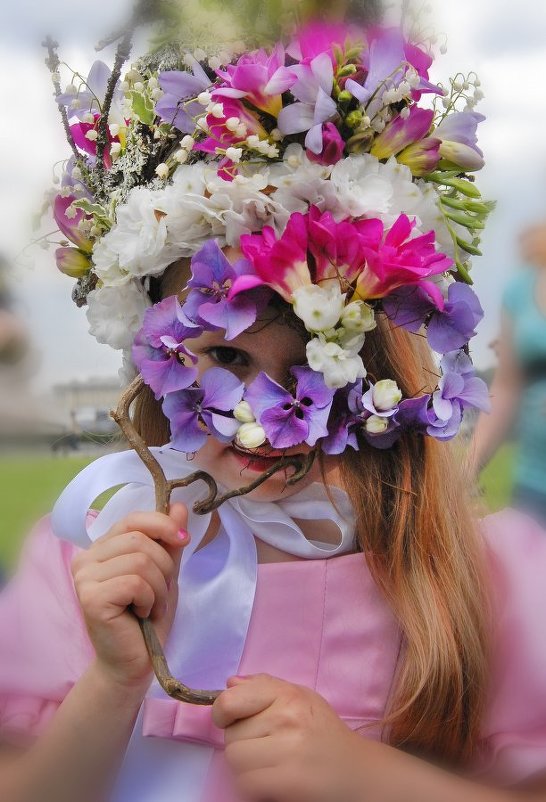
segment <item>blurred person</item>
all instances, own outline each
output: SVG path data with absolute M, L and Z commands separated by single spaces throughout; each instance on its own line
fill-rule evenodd
M 495 343 L 498 365 L 491 388 L 492 410 L 491 415 L 481 415 L 477 423 L 470 451 L 472 469 L 476 474 L 485 468 L 502 444 L 515 434 L 516 448 L 512 505 L 525 510 L 546 523 L 546 221 L 526 228 L 519 237 L 520 254 L 524 265 L 508 284 L 504 293 L 500 337 Z
M 0 257 L 0 364 L 13 364 L 19 361 L 27 351 L 28 343 L 27 333 L 24 326 L 17 316 L 12 312 L 12 298 L 7 285 L 7 261 Z

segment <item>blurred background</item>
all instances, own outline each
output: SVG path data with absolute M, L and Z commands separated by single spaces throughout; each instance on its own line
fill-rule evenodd
M 0 506 L 0 565 L 10 565 L 27 527 L 48 509 L 67 481 L 89 461 L 108 449 L 115 427 L 108 415 L 120 392 L 118 355 L 88 335 L 84 310 L 76 308 L 70 297 L 73 281 L 56 270 L 53 253 L 38 247 L 22 252 L 32 238 L 30 223 L 52 185 L 51 166 L 67 157 L 67 149 L 40 43 L 48 32 L 61 43 L 61 54 L 69 65 L 86 75 L 95 57 L 94 44 L 124 20 L 131 0 L 44 0 L 39 5 L 34 0 L 0 1 Z M 484 96 L 476 109 L 488 116 L 481 128 L 481 145 L 488 161 L 478 180 L 484 197 L 499 200 L 483 242 L 484 257 L 475 261 L 474 279 L 486 313 L 474 345 L 473 358 L 482 375 L 490 382 L 496 368 L 498 349 L 491 347 L 499 337 L 503 292 L 522 266 L 520 233 L 531 224 L 546 222 L 546 106 L 542 100 L 546 70 L 546 5 L 527 0 L 500 5 L 494 0 L 460 0 L 456 3 L 430 0 L 441 44 L 447 37 L 448 53 L 437 58 L 431 80 L 442 81 L 458 73 L 478 72 Z M 487 505 L 493 509 L 503 506 L 510 497 L 516 446 L 508 437 L 481 477 Z M 110 62 L 113 54 L 107 50 L 100 56 Z M 464 436 L 471 437 L 470 421 Z

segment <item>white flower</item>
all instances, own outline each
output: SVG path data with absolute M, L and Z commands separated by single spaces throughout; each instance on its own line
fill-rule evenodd
M 269 168 L 269 185 L 277 188 L 272 194 L 272 198 L 290 214 L 294 212 L 307 213 L 311 205 L 317 206 L 322 212 L 329 211 L 335 214 L 340 209 L 336 194 L 336 190 L 329 178 L 332 168 L 311 162 L 300 145 L 293 143 L 286 150 L 283 161 L 271 164 Z M 340 214 L 340 218 L 348 214 Z
M 189 151 L 193 149 L 195 142 L 194 138 L 190 135 L 189 134 L 184 136 L 181 142 L 181 147 Z
M 348 331 L 359 333 L 369 332 L 375 329 L 377 325 L 375 318 L 375 313 L 372 307 L 368 304 L 362 301 L 354 301 L 346 306 L 343 311 L 341 319 L 341 325 Z
M 215 235 L 224 239 L 226 244 L 237 248 L 241 235 L 261 230 L 267 225 L 271 225 L 280 235 L 290 216 L 283 207 L 263 191 L 268 185 L 267 173 L 257 170 L 252 171 L 253 166 L 248 165 L 248 174 L 239 174 L 233 182 L 226 182 L 211 170 L 207 179 L 207 189 L 210 196 L 207 201 L 210 213 L 215 212 L 219 229 L 215 230 Z
M 251 422 L 247 423 L 243 423 L 237 432 L 236 439 L 239 444 L 245 448 L 252 449 L 257 448 L 265 443 L 267 439 L 266 433 L 262 426 L 261 426 L 255 422 Z
M 301 287 L 295 290 L 293 294 L 294 302 L 293 308 L 295 313 L 304 323 L 309 332 L 319 332 L 334 328 L 338 324 L 345 305 L 345 296 L 340 292 L 339 284 L 336 282 L 329 286 L 324 286 L 313 285 Z
M 167 228 L 164 216 L 158 210 L 157 205 L 159 194 L 143 187 L 137 187 L 130 192 L 126 203 L 117 207 L 117 223 L 97 244 L 93 253 L 93 260 L 98 277 L 106 284 L 111 286 L 119 284 L 129 276 L 141 277 L 149 275 L 160 275 L 173 260 L 174 250 L 167 245 Z
M 155 173 L 159 178 L 164 179 L 168 178 L 169 174 L 169 168 L 167 164 L 165 163 L 160 163 L 155 169 Z
M 92 142 L 97 140 L 98 136 L 98 132 L 94 129 L 90 129 L 92 130 L 87 131 L 85 135 L 85 138 Z
M 182 164 L 186 163 L 188 159 L 189 156 L 188 151 L 183 148 L 181 148 L 174 154 L 174 158 L 177 163 Z
M 131 348 L 123 349 L 122 356 L 122 364 L 118 371 L 118 375 L 121 387 L 123 388 L 128 386 L 138 374 L 138 371 L 132 360 Z
M 307 345 L 306 351 L 309 365 L 313 370 L 323 373 L 326 385 L 333 390 L 345 387 L 346 385 L 366 376 L 366 370 L 359 355 L 353 355 L 334 342 L 328 342 L 322 334 L 318 338 L 311 340 Z
M 235 163 L 240 162 L 243 152 L 242 148 L 228 147 L 226 150 L 226 157 Z
M 89 332 L 96 338 L 98 342 L 106 344 L 117 350 L 130 349 L 137 331 L 141 328 L 145 310 L 152 304 L 139 282 L 132 281 L 121 287 L 103 287 L 93 290 L 88 296 L 87 318 L 89 323 Z
M 368 433 L 373 434 L 380 434 L 384 433 L 387 429 L 389 425 L 389 419 L 373 415 L 365 421 L 365 428 Z
M 211 93 L 207 91 L 203 91 L 198 95 L 197 99 L 200 105 L 205 106 L 205 107 L 209 105 L 212 99 L 212 97 Z
M 376 409 L 380 412 L 386 412 L 391 410 L 398 405 L 402 398 L 402 393 L 394 380 L 381 380 L 374 385 L 372 393 L 373 403 Z
M 246 401 L 241 401 L 236 406 L 233 411 L 235 419 L 244 424 L 247 423 L 252 423 L 256 420 L 249 403 Z

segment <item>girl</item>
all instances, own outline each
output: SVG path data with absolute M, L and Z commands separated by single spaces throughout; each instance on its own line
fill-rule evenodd
M 482 309 L 468 285 L 468 260 L 489 209 L 466 174 L 484 164 L 474 136 L 481 117 L 470 111 L 452 112 L 462 92 L 456 87 L 445 114 L 417 105 L 423 92 L 441 93 L 429 80 L 430 57 L 392 29 L 370 31 L 313 23 L 288 43 L 234 57 L 155 51 L 129 70 L 123 89 L 99 62 L 83 85 L 60 92 L 54 46 L 48 55 L 60 104 L 79 159 L 69 162 L 55 206 L 56 223 L 74 245 L 56 253 L 60 268 L 78 279 L 73 298 L 87 304 L 92 334 L 124 352 L 147 387 L 134 408 L 134 424 L 168 479 L 189 477 L 198 469 L 226 500 L 214 514 L 198 515 L 202 484 L 176 487 L 167 513 L 156 512 L 152 478 L 134 450 L 104 457 L 75 478 L 29 542 L 21 570 L 2 598 L 1 729 L 6 746 L 0 773 L 1 797 L 9 802 L 152 802 L 239 802 L 392 802 L 493 802 L 544 799 L 546 758 L 545 646 L 536 617 L 543 606 L 546 542 L 531 522 L 510 512 L 473 524 L 454 458 L 443 442 L 456 435 L 465 406 L 487 407 L 483 384 L 474 376 L 467 350 Z M 175 676 L 194 687 L 222 690 L 211 707 L 176 702 L 155 681 L 136 617 L 151 618 Z M 105 489 L 124 484 L 99 514 L 87 508 Z M 110 116 L 113 103 L 123 104 L 121 123 Z M 429 345 L 442 356 L 440 370 L 429 353 Z
M 531 521 L 510 512 L 492 516 L 476 527 L 471 520 L 455 462 L 444 445 L 408 434 L 394 451 L 370 449 L 327 458 L 305 479 L 345 488 L 356 511 L 356 540 L 352 554 L 308 563 L 257 539 L 258 591 L 240 672 L 249 676 L 233 676 L 211 710 L 164 699 L 147 713 L 148 739 L 172 739 L 173 755 L 192 744 L 213 744 L 216 750 L 203 799 L 348 800 L 491 800 L 542 799 L 546 786 L 536 775 L 545 769 L 546 715 L 544 708 L 543 640 L 532 626 L 545 594 L 542 576 L 546 546 Z M 27 552 L 26 564 L 3 602 L 3 680 L 8 673 L 19 692 L 4 696 L 3 733 L 19 749 L 5 753 L 0 777 L 6 802 L 33 800 L 97 800 L 105 797 L 123 758 L 136 717 L 151 682 L 150 664 L 137 621 L 127 608 L 153 620 L 163 642 L 167 639 L 176 605 L 180 559 L 189 542 L 186 507 L 175 502 L 168 515 L 134 510 L 85 551 L 55 539 L 47 520 L 42 521 Z M 261 370 L 283 382 L 291 365 L 305 358 L 304 340 L 274 309 L 267 309 L 253 329 L 228 342 L 220 332 L 207 332 L 192 342 L 200 374 L 219 364 L 249 384 Z M 427 349 L 408 334 L 385 323 L 367 339 L 365 355 L 371 370 L 387 365 L 406 393 L 417 392 L 427 381 Z M 252 456 L 210 438 L 194 461 L 229 488 L 237 488 L 274 458 L 269 454 Z M 142 399 L 136 417 L 149 445 L 168 441 L 168 424 L 152 394 Z M 293 493 L 282 478 L 270 478 L 252 497 L 257 507 Z M 301 525 L 307 538 L 326 543 L 334 541 L 328 520 Z M 184 286 L 184 271 L 178 264 L 165 275 L 166 294 Z M 214 517 L 200 546 L 205 554 L 219 530 Z M 129 779 L 127 800 L 144 798 L 140 782 Z M 151 789 L 163 785 L 157 769 L 147 780 Z M 516 783 L 535 777 L 528 791 L 516 790 Z M 482 770 L 473 781 L 460 777 L 478 768 Z M 498 790 L 507 782 L 514 790 Z

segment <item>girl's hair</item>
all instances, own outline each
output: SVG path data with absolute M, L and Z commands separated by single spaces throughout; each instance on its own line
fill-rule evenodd
M 340 457 L 344 484 L 355 508 L 359 542 L 373 576 L 400 624 L 401 642 L 397 672 L 384 722 L 384 737 L 392 746 L 454 766 L 463 765 L 475 757 L 487 688 L 489 614 L 482 549 L 464 489 L 458 462 L 448 445 L 416 434 L 406 434 L 392 449 L 382 452 L 361 441 L 359 452 L 349 449 Z M 436 385 L 436 370 L 424 338 L 393 327 L 386 319 L 379 319 L 377 330 L 367 336 L 363 357 L 371 377 L 388 376 L 396 381 L 406 398 Z M 169 441 L 168 423 L 150 390 L 137 399 L 134 415 L 135 424 L 148 445 L 162 445 Z M 163 296 L 174 294 L 173 273 L 167 272 L 163 285 Z

